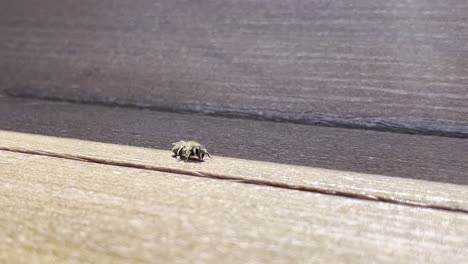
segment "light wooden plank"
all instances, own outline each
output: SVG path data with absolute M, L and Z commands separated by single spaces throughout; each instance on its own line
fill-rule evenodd
M 126 0 L 77 1 L 43 0 L 39 6 L 32 0 L 9 0 L 0 2 L 0 73 L 0 89 L 15 95 L 147 106 L 162 109 L 196 111 L 289 121 L 404 131 L 415 133 L 431 133 L 468 137 L 468 75 L 466 43 L 468 39 L 467 2 L 463 0 L 433 1 L 341 0 L 337 1 L 307 0 L 273 1 L 267 0 L 218 2 L 214 1 L 163 1 L 143 0 L 130 2 Z
M 361 263 L 365 262 L 396 263 L 461 263 L 468 258 L 468 215 L 375 202 L 363 201 L 281 189 L 134 169 L 0 151 L 0 202 L 2 210 L 0 221 L 0 260 L 9 263 L 91 262 L 96 263 L 294 263 Z
M 177 170 L 189 174 L 199 173 L 206 176 L 214 173 L 218 176 L 240 180 L 257 181 L 272 185 L 284 185 L 288 188 L 301 188 L 334 194 L 400 203 L 404 203 L 464 211 L 468 211 L 467 162 L 468 144 L 465 140 L 434 137 L 424 137 L 387 133 L 315 127 L 299 125 L 182 115 L 131 109 L 114 108 L 25 100 L 1 100 L 0 112 L 16 114 L 0 116 L 0 149 L 44 151 L 73 158 L 87 158 L 109 163 L 120 163 L 125 165 L 145 167 L 162 170 Z M 189 163 L 179 162 L 170 155 L 171 142 L 188 138 L 194 138 L 207 144 L 215 159 L 202 163 Z M 459 184 L 438 183 L 439 181 L 451 181 Z M 371 173 L 377 171 L 384 171 L 384 175 Z M 309 144 L 303 145 L 304 139 L 310 140 Z

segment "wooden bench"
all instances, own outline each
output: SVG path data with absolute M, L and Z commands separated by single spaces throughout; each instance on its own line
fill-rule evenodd
M 232 3 L 209 1 L 74 1 L 43 0 L 40 5 L 30 0 L 1 1 L 0 6 L 0 206 L 0 263 L 364 263 L 466 263 L 468 256 L 468 119 L 467 22 L 468 4 L 463 1 L 407 3 L 362 0 L 344 1 L 236 1 Z M 181 162 L 171 156 L 171 143 L 185 138 L 203 142 L 214 157 L 203 162 Z

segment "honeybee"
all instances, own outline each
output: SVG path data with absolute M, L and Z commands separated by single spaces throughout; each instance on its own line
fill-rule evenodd
M 183 158 L 186 162 L 190 159 L 197 159 L 198 161 L 202 161 L 204 160 L 204 156 L 207 155 L 211 160 L 211 156 L 205 147 L 201 144 L 195 141 L 181 141 L 173 143 L 172 144 L 173 146 L 171 150 L 176 158 L 181 159 Z

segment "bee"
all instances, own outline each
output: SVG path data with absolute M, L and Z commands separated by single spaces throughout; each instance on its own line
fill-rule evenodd
M 186 162 L 190 159 L 196 159 L 199 161 L 203 161 L 205 155 L 207 155 L 211 160 L 211 156 L 205 147 L 201 144 L 195 141 L 181 141 L 173 143 L 172 144 L 173 146 L 171 150 L 176 158 L 184 158 Z

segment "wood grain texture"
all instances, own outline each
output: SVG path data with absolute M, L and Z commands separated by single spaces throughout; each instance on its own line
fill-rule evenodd
M 431 181 L 468 185 L 468 140 L 462 139 L 408 135 L 337 128 L 329 128 L 292 124 L 176 114 L 143 110 L 52 102 L 36 100 L 23 100 L 3 98 L 0 103 L 0 130 L 12 131 L 68 138 L 73 138 L 122 145 L 128 145 L 150 149 L 170 149 L 171 143 L 185 139 L 193 139 L 204 143 L 215 156 L 220 156 L 326 169 Z
M 467 143 L 460 139 L 412 136 L 398 134 L 317 127 L 311 132 L 309 126 L 194 116 L 128 109 L 77 105 L 66 103 L 8 99 L 0 101 L 0 113 L 9 111 L 16 114 L 0 117 L 0 149 L 8 149 L 56 154 L 72 158 L 85 159 L 112 164 L 121 164 L 165 171 L 183 170 L 185 174 L 216 175 L 238 181 L 259 181 L 263 184 L 281 186 L 292 189 L 302 189 L 344 196 L 464 211 L 468 211 L 468 194 L 466 160 Z M 214 159 L 200 164 L 179 162 L 170 155 L 171 141 L 194 138 L 206 144 Z M 406 174 L 396 177 L 358 172 L 364 169 Z M 312 145 L 300 146 L 300 141 L 313 135 Z M 349 169 L 341 169 L 342 161 L 354 159 Z M 295 157 L 302 157 L 302 167 L 295 164 Z M 277 149 L 277 153 L 263 153 L 265 149 Z M 437 183 L 447 180 L 458 185 Z M 245 133 L 244 128 L 250 129 L 253 133 Z M 275 141 L 280 135 L 284 141 Z M 393 147 L 384 149 L 385 144 Z M 415 177 L 426 181 L 414 180 Z M 295 131 L 294 135 L 286 132 Z M 350 132 L 358 133 L 353 136 Z
M 50 98 L 143 106 L 176 111 L 193 111 L 306 123 L 379 129 L 463 137 L 468 137 L 468 39 L 467 2 L 463 0 L 386 1 L 356 0 L 351 1 L 295 0 L 288 1 L 246 0 L 228 2 L 210 1 L 161 1 L 143 0 L 130 2 L 125 0 L 81 1 L 44 0 L 39 6 L 32 0 L 9 0 L 0 2 L 0 89 L 11 95 Z
M 360 263 L 369 261 L 383 263 L 438 263 L 461 263 L 468 258 L 468 215 L 379 203 L 375 203 L 280 189 L 133 169 L 71 161 L 39 156 L 0 152 L 1 175 L 0 202 L 2 210 L 0 221 L 0 260 L 10 263 L 30 262 L 47 263 L 53 262 L 136 263 L 292 263 Z

